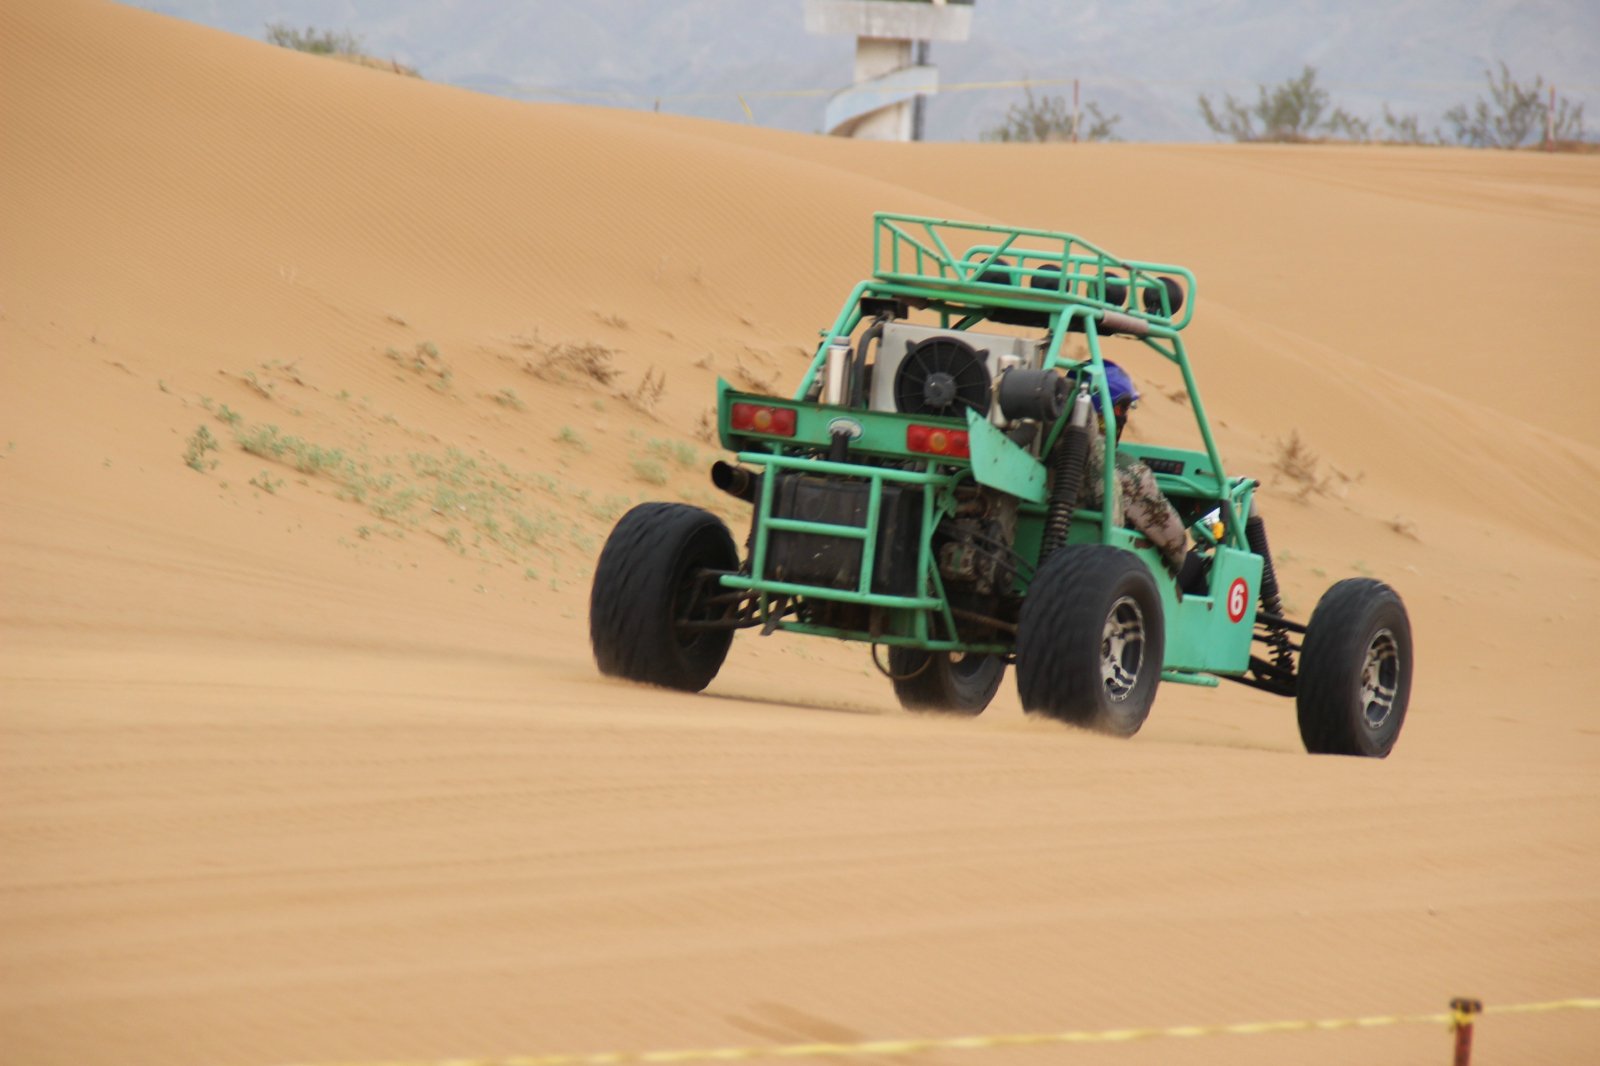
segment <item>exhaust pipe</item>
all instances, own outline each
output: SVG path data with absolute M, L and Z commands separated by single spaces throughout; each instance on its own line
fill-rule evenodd
M 711 467 L 711 481 L 715 487 L 747 503 L 753 504 L 755 496 L 760 487 L 761 475 L 718 459 Z

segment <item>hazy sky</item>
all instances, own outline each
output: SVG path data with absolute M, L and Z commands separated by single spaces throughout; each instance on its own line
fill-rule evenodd
M 1386 105 L 1434 125 L 1447 108 L 1485 94 L 1483 71 L 1504 59 L 1524 82 L 1541 74 L 1575 102 L 1600 97 L 1600 0 L 976 0 L 970 41 L 934 44 L 931 55 L 944 83 L 1081 79 L 1084 97 L 1123 117 L 1116 131 L 1126 139 L 1211 139 L 1196 107 L 1199 93 L 1254 99 L 1257 84 L 1277 85 L 1312 64 L 1335 105 L 1376 120 Z M 661 109 L 801 130 L 818 129 L 827 95 L 852 77 L 853 42 L 847 37 L 811 37 L 803 31 L 802 0 L 586 0 L 233 0 L 140 0 L 138 5 L 259 39 L 269 21 L 351 31 L 363 37 L 369 51 L 415 65 L 431 79 L 534 99 Z M 929 134 L 934 138 L 965 139 L 996 123 L 1021 92 L 1016 87 L 947 91 L 929 103 Z M 1042 91 L 1070 94 L 1070 87 L 1047 85 Z M 799 88 L 815 95 L 778 95 Z

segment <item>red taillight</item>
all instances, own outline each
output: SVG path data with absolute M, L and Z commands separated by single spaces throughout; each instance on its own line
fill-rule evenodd
M 793 437 L 796 431 L 796 412 L 792 408 L 769 406 L 746 403 L 734 403 L 731 409 L 731 426 L 736 431 Z
M 906 446 L 909 451 L 939 456 L 970 458 L 968 431 L 912 424 L 906 428 Z

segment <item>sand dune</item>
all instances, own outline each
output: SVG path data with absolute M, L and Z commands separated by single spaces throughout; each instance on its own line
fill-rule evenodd
M 19 1063 L 365 1061 L 959 1035 L 1440 1011 L 1453 994 L 1505 1004 L 1600 993 L 1600 734 L 1589 668 L 1590 606 L 1600 588 L 1600 377 L 1585 316 L 1600 254 L 1600 157 L 1350 147 L 865 145 L 652 115 L 509 102 L 288 52 L 131 9 L 83 0 L 10 0 L 0 8 L 0 1046 Z M 644 498 L 688 499 L 742 520 L 704 481 L 715 448 L 696 433 L 717 376 L 786 392 L 849 286 L 869 269 L 872 211 L 895 210 L 1068 229 L 1124 255 L 1187 264 L 1201 283 L 1189 344 L 1228 464 L 1261 477 L 1290 606 L 1304 616 L 1333 580 L 1370 571 L 1401 589 L 1417 630 L 1419 665 L 1410 721 L 1392 759 L 1375 764 L 1303 755 L 1289 705 L 1254 692 L 1165 689 L 1140 737 L 1119 743 L 1024 718 L 1010 689 L 975 723 L 903 714 L 859 649 L 744 634 L 707 694 L 688 698 L 600 680 L 585 643 L 587 583 L 601 539 L 620 510 Z M 1447 1038 L 1427 1025 L 1380 1030 L 907 1056 L 919 1062 L 1443 1062 Z M 1574 1062 L 1600 1039 L 1600 1015 L 1491 1016 L 1475 1062 Z M 1128 360 L 1147 392 L 1137 431 L 1152 440 L 1186 432 L 1166 369 Z M 1324 490 L 1307 494 L 1272 467 L 1291 431 L 1318 455 Z

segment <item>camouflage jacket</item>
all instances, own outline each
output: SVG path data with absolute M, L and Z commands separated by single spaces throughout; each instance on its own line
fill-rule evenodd
M 1187 553 L 1187 536 L 1183 521 L 1158 487 L 1153 472 L 1139 460 L 1119 449 L 1115 456 L 1116 477 L 1120 489 L 1119 498 L 1113 502 L 1113 523 L 1119 525 L 1126 524 L 1144 535 L 1158 550 L 1169 568 L 1175 573 L 1181 566 Z M 1081 506 L 1092 509 L 1101 506 L 1103 491 L 1104 440 L 1099 432 L 1091 429 L 1083 483 L 1079 496 Z

